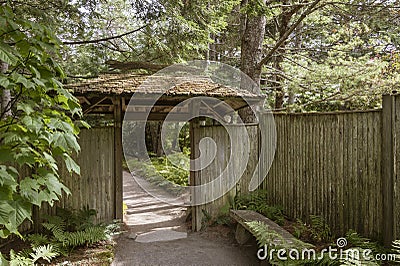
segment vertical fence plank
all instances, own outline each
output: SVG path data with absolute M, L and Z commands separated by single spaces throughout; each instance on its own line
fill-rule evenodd
M 268 172 L 265 188 L 269 191 L 268 203 L 274 205 L 281 205 L 290 218 L 300 218 L 307 221 L 310 214 L 320 215 L 326 219 L 333 232 L 342 235 L 349 229 L 355 229 L 361 234 L 380 240 L 380 232 L 383 219 L 379 212 L 382 207 L 381 198 L 381 174 L 380 170 L 381 144 L 382 137 L 379 133 L 382 123 L 380 110 L 374 111 L 310 114 L 276 114 L 275 118 L 277 134 L 277 148 L 271 171 Z
M 394 167 L 393 134 L 393 130 L 394 102 L 394 98 L 386 94 L 383 98 L 382 123 L 382 169 L 383 195 L 384 217 L 384 243 L 387 247 L 391 244 L 392 238 L 395 232 L 393 231 L 394 226 L 393 199 L 394 193 L 393 188 L 394 182 L 393 178 L 394 172 Z

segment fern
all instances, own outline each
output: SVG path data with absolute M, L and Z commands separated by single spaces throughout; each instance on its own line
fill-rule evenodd
M 400 263 L 400 240 L 396 240 L 392 242 L 392 249 L 394 253 L 395 257 L 395 262 Z
M 50 242 L 49 238 L 45 235 L 41 234 L 31 234 L 27 236 L 27 240 L 30 242 L 32 247 L 36 247 L 48 244 Z
M 266 224 L 262 222 L 258 221 L 253 221 L 251 222 L 246 222 L 246 223 L 249 227 L 252 233 L 255 237 L 259 246 L 261 247 L 265 245 L 279 242 L 283 243 L 285 239 L 278 234 L 269 230 L 269 226 Z
M 105 231 L 105 227 L 100 225 L 88 227 L 84 230 L 72 232 L 65 231 L 63 224 L 56 224 L 44 223 L 42 226 L 51 232 L 53 236 L 55 241 L 61 243 L 64 247 L 68 247 L 72 249 L 78 246 L 89 245 L 107 239 L 106 233 Z
M 53 250 L 53 246 L 51 245 L 44 245 L 46 246 L 41 246 L 33 248 L 33 252 L 29 255 L 32 257 L 32 261 L 35 262 L 40 259 L 43 259 L 49 262 L 54 258 L 58 256 L 59 254 Z
M 43 259 L 49 262 L 54 258 L 58 256 L 59 254 L 53 250 L 53 246 L 51 245 L 47 245 L 43 246 L 40 246 L 33 248 L 32 253 L 31 251 L 28 255 L 25 249 L 25 251 L 16 253 L 12 250 L 10 252 L 10 261 L 5 260 L 5 258 L 1 256 L 0 259 L 1 265 L 20 266 L 30 266 L 35 265 L 35 264 L 39 259 Z
M 332 236 L 330 228 L 323 217 L 314 215 L 310 215 L 311 223 L 311 235 L 314 239 L 315 240 L 319 242 L 329 242 L 332 240 Z
M 258 221 L 254 221 L 250 222 L 246 222 L 251 232 L 255 237 L 257 241 L 259 246 L 262 247 L 265 245 L 275 245 L 278 249 L 281 248 L 287 249 L 294 248 L 301 249 L 314 247 L 310 244 L 308 244 L 296 239 L 291 239 L 289 242 L 280 235 L 274 231 L 270 230 L 268 225 L 262 222 Z
M 55 216 L 47 216 L 47 222 L 41 224 L 48 232 L 48 236 L 40 234 L 33 234 L 28 237 L 32 244 L 32 247 L 36 247 L 45 244 L 50 244 L 53 246 L 53 250 L 62 255 L 67 255 L 76 247 L 84 245 L 90 245 L 106 239 L 108 238 L 108 233 L 112 232 L 108 230 L 113 230 L 113 234 L 117 230 L 115 226 L 108 228 L 103 225 L 93 225 L 93 217 L 96 213 L 96 211 L 86 208 L 76 212 L 63 209 L 58 209 L 57 211 L 59 215 Z
M 302 220 L 298 219 L 297 218 L 296 223 L 294 226 L 294 236 L 299 239 L 310 230 L 309 229 L 307 226 Z
M 353 247 L 358 247 L 364 249 L 369 249 L 373 251 L 375 253 L 383 253 L 387 251 L 377 243 L 375 242 L 371 242 L 371 240 L 367 238 L 360 236 L 357 232 L 353 230 L 349 230 L 346 234 L 346 238 L 349 244 Z
M 65 223 L 63 222 L 59 223 L 42 223 L 43 227 L 51 232 L 55 239 L 59 242 L 63 243 L 65 239 L 66 238 L 64 234 L 65 232 Z
M 84 230 L 82 231 L 70 232 L 65 232 L 64 235 L 64 239 L 63 244 L 66 246 L 75 247 L 85 245 L 90 245 L 100 241 L 108 239 L 105 233 L 105 228 L 102 226 L 94 226 L 92 227 L 88 227 Z
M 251 193 L 238 196 L 235 196 L 234 200 L 233 209 L 243 209 L 252 210 L 257 212 L 265 216 L 280 225 L 284 225 L 285 218 L 283 212 L 283 208 L 279 206 L 271 206 L 267 204 L 267 190 L 258 190 Z
M 33 264 L 33 262 L 31 258 L 28 258 L 14 252 L 14 250 L 10 250 L 10 258 L 9 265 L 12 266 L 32 266 Z

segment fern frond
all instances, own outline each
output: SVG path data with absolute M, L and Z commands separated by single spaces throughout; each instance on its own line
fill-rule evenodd
M 40 259 L 43 259 L 49 262 L 54 258 L 58 256 L 59 254 L 53 250 L 53 246 L 51 245 L 44 245 L 46 246 L 41 246 L 34 248 L 33 249 L 34 252 L 31 253 L 32 261 L 35 262 Z
M 246 222 L 246 223 L 249 227 L 253 235 L 255 236 L 258 243 L 260 247 L 268 244 L 272 244 L 278 242 L 283 242 L 285 241 L 283 237 L 282 237 L 278 234 L 270 231 L 268 225 L 262 222 L 258 221 L 254 221 L 250 222 Z
M 56 242 L 52 242 L 51 244 L 53 247 L 53 251 L 56 252 L 61 255 L 65 257 L 69 255 L 70 251 L 71 250 L 67 247 L 63 245 L 63 243 Z
M 310 215 L 311 225 L 311 236 L 317 241 L 324 241 L 328 242 L 331 240 L 332 236 L 330 228 L 323 217 L 315 215 Z
M 379 244 L 375 242 L 371 242 L 371 240 L 360 235 L 354 230 L 349 230 L 346 234 L 346 238 L 349 244 L 354 247 L 358 247 L 364 249 L 369 249 L 373 251 L 375 253 L 384 253 L 385 251 Z
M 65 238 L 64 231 L 65 233 L 65 223 L 63 222 L 59 222 L 61 223 L 44 223 L 42 224 L 44 228 L 48 230 L 52 233 L 56 240 L 60 242 L 64 242 Z
M 32 260 L 31 259 L 20 255 L 14 252 L 14 250 L 10 250 L 10 258 L 9 265 L 12 266 L 32 266 L 33 264 Z
M 50 242 L 47 236 L 42 234 L 30 234 L 27 236 L 27 240 L 32 243 L 31 244 L 32 247 L 36 247 L 44 245 L 51 243 Z
M 398 263 L 400 263 L 400 240 L 396 240 L 392 242 L 392 249 L 394 253 L 395 257 L 395 261 Z
M 7 265 L 5 266 L 9 265 L 9 263 L 0 251 L 0 265 Z

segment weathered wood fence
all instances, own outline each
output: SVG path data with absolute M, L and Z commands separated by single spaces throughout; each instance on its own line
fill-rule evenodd
M 47 204 L 42 204 L 40 209 L 34 207 L 33 212 L 33 223 L 26 221 L 20 227 L 20 232 L 25 233 L 31 232 L 38 228 L 46 215 L 52 215 L 56 214 L 56 208 L 61 207 L 73 210 L 78 210 L 84 208 L 95 209 L 97 212 L 96 222 L 111 222 L 116 216 L 116 192 L 117 190 L 115 185 L 117 182 L 115 172 L 116 170 L 114 161 L 115 153 L 115 147 L 114 143 L 115 127 L 100 127 L 102 128 L 81 129 L 78 141 L 81 147 L 81 153 L 75 158 L 81 169 L 81 176 L 69 174 L 64 164 L 59 162 L 59 173 L 65 185 L 70 189 L 71 193 L 68 197 L 64 195 L 61 200 L 57 202 L 51 207 Z M 31 171 L 27 166 L 20 170 L 20 177 L 31 176 Z M 0 245 L 11 240 L 11 239 L 0 239 Z
M 277 146 L 274 160 L 263 186 L 268 192 L 268 198 L 269 204 L 282 206 L 289 217 L 309 221 L 309 215 L 319 215 L 325 218 L 333 230 L 340 235 L 350 229 L 354 229 L 362 235 L 380 237 L 383 232 L 383 200 L 381 171 L 382 153 L 382 120 L 380 111 L 365 112 L 310 114 L 276 114 L 275 119 L 277 135 Z
M 334 233 L 344 235 L 349 229 L 353 229 L 363 235 L 383 241 L 388 245 L 392 239 L 400 238 L 400 96 L 384 96 L 383 109 L 366 111 L 293 114 L 274 114 L 277 142 L 275 158 L 261 188 L 268 190 L 268 204 L 282 206 L 289 217 L 294 219 L 298 218 L 308 222 L 310 215 L 320 215 L 327 221 Z M 228 134 L 223 127 L 200 127 L 194 140 L 197 141 L 204 137 L 210 137 L 216 142 L 219 150 L 213 164 L 196 175 L 201 183 L 206 183 L 219 174 L 226 167 L 231 146 Z M 211 203 L 198 207 L 198 214 L 201 209 L 214 216 L 238 191 L 245 193 L 260 154 L 259 149 L 271 149 L 271 146 L 261 146 L 256 127 L 247 126 L 250 137 L 251 155 L 248 167 L 237 187 L 221 198 Z M 265 130 L 259 134 L 265 139 L 270 137 L 273 128 L 261 125 Z M 260 123 L 270 123 L 269 115 L 260 114 Z M 233 140 L 241 145 L 248 145 L 238 136 L 233 136 Z M 209 154 L 213 154 L 213 147 L 209 147 Z
M 197 158 L 201 155 L 199 150 L 195 147 L 201 147 L 203 157 L 199 164 L 203 167 L 207 164 L 209 158 L 214 156 L 214 160 L 206 167 L 200 171 L 195 172 L 192 176 L 192 184 L 199 185 L 209 183 L 219 177 L 219 181 L 206 189 L 199 190 L 198 195 L 192 195 L 195 199 L 203 198 L 208 199 L 216 195 L 223 195 L 223 196 L 209 203 L 194 207 L 195 208 L 192 219 L 194 230 L 200 230 L 202 226 L 202 221 L 205 213 L 213 217 L 218 216 L 223 208 L 229 209 L 236 194 L 248 190 L 248 185 L 257 165 L 258 157 L 258 126 L 246 126 L 248 137 L 242 134 L 241 130 L 235 130 L 239 126 L 229 125 L 225 127 L 221 126 L 204 126 L 195 128 L 192 140 L 193 157 Z M 226 193 L 223 192 L 232 180 L 234 173 L 240 171 L 240 162 L 245 156 L 248 157 L 248 162 L 245 170 L 239 181 L 231 190 Z M 210 138 L 215 142 L 214 146 L 210 141 L 204 145 L 196 145 L 204 138 Z M 239 143 L 239 149 L 235 150 L 231 147 L 237 147 Z M 243 150 L 247 150 L 248 154 L 242 154 Z M 228 129 L 231 134 L 226 130 Z
M 82 150 L 75 159 L 81 169 L 81 175 L 70 175 L 67 170 L 64 164 L 59 163 L 59 172 L 64 184 L 70 189 L 71 195 L 64 197 L 52 207 L 45 205 L 41 207 L 38 218 L 43 218 L 45 214 L 55 214 L 56 207 L 61 207 L 76 210 L 84 208 L 95 209 L 97 212 L 96 222 L 110 222 L 116 217 L 115 210 L 115 196 L 116 186 L 114 157 L 115 159 L 114 131 L 114 127 L 98 127 L 89 129 L 81 129 L 78 141 Z

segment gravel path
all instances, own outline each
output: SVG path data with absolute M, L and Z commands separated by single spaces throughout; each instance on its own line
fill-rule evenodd
M 128 228 L 127 232 L 118 236 L 114 261 L 112 265 L 116 266 L 125 265 L 259 265 L 256 255 L 257 248 L 254 243 L 244 246 L 240 246 L 234 241 L 232 230 L 224 226 L 210 227 L 202 232 L 188 232 L 185 221 L 186 215 L 186 208 L 169 205 L 151 196 L 144 191 L 129 174 L 124 172 L 124 202 L 129 206 L 124 219 Z M 166 196 L 165 192 L 157 188 L 151 188 L 150 184 L 143 180 L 139 181 L 148 189 L 152 189 Z M 170 237 L 177 237 L 181 239 L 165 241 Z M 144 239 L 149 241 L 144 241 L 136 242 Z

